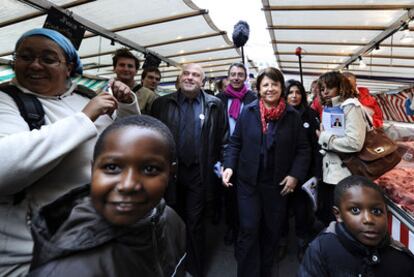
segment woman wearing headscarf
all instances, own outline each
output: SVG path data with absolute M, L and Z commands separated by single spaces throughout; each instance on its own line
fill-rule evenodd
M 284 77 L 278 69 L 270 67 L 261 72 L 257 78 L 257 88 L 259 92 L 260 98 L 245 106 L 236 124 L 235 130 L 225 151 L 224 160 L 223 183 L 227 186 L 232 186 L 230 179 L 234 173 L 237 177 L 237 197 L 239 210 L 240 230 L 236 249 L 237 268 L 238 276 L 271 276 L 271 272 L 276 246 L 280 236 L 281 227 L 286 213 L 287 200 L 286 196 L 294 191 L 297 185 L 304 181 L 307 173 L 310 159 L 309 147 L 299 114 L 291 107 L 287 105 L 283 96 L 284 88 Z
M 82 67 L 78 54 L 70 41 L 60 33 L 49 29 L 39 28 L 28 31 L 21 36 L 15 45 L 14 64 L 15 77 L 9 84 L 0 86 L 0 259 L 0 276 L 21 276 L 27 273 L 31 261 L 33 241 L 30 233 L 31 215 L 42 206 L 52 201 L 71 189 L 86 184 L 90 180 L 92 152 L 98 134 L 107 126 L 113 122 L 113 118 L 133 114 L 140 114 L 135 95 L 122 82 L 110 82 L 113 93 L 104 92 L 90 99 L 78 93 L 77 85 L 71 82 L 71 76 L 82 73 Z M 19 111 L 18 106 L 12 97 L 1 90 L 15 89 L 26 95 L 33 95 L 39 100 L 44 112 L 44 125 L 39 129 L 31 129 Z
M 316 132 L 319 128 L 320 122 L 317 112 L 310 108 L 308 104 L 306 92 L 302 84 L 296 80 L 290 80 L 286 82 L 285 95 L 287 103 L 300 113 L 301 119 L 301 125 L 304 129 L 309 143 L 311 147 L 311 163 L 305 179 L 307 180 L 314 177 L 318 180 L 322 178 L 322 157 L 319 152 L 320 148 Z M 312 210 L 311 200 L 305 191 L 301 189 L 301 183 L 294 191 L 288 198 L 288 206 L 293 212 L 295 220 L 295 232 L 297 239 L 298 247 L 297 256 L 300 262 L 303 256 L 310 238 L 311 231 L 311 227 L 314 221 L 314 216 Z M 279 244 L 278 259 L 283 258 L 286 253 L 287 249 L 289 226 L 288 217 L 287 215 L 283 225 L 282 238 Z
M 228 70 L 228 75 L 227 79 L 229 83 L 225 88 L 225 90 L 216 95 L 220 99 L 221 99 L 226 108 L 226 113 L 228 120 L 228 129 L 230 136 L 234 131 L 235 125 L 244 105 L 246 105 L 257 99 L 256 94 L 249 90 L 245 82 L 248 76 L 246 68 L 242 63 L 232 63 Z M 238 224 L 237 201 L 235 187 L 224 188 L 224 196 L 225 216 L 227 228 L 224 240 L 226 245 L 231 245 L 236 239 L 238 231 Z M 233 176 L 232 182 L 235 182 L 235 176 Z

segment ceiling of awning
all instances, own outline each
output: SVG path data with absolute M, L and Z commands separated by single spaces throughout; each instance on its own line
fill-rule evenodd
M 84 75 L 108 78 L 113 77 L 112 56 L 115 50 L 125 45 L 132 49 L 138 49 L 134 52 L 143 63 L 145 58 L 143 52 L 151 52 L 162 58 L 160 69 L 162 73 L 162 83 L 174 82 L 181 66 L 186 63 L 197 62 L 202 64 L 205 68 L 207 77 L 213 78 L 224 76 L 229 65 L 236 61 L 241 61 L 241 55 L 239 50 L 234 48 L 226 33 L 218 29 L 211 20 L 207 10 L 200 9 L 190 0 L 154 0 L 148 1 L 126 0 L 55 0 L 51 1 L 39 0 L 2 0 L 2 8 L 0 12 L 0 59 L 11 60 L 15 43 L 22 33 L 30 29 L 43 26 L 46 16 L 47 9 L 54 6 L 72 16 L 76 20 L 87 26 L 86 32 L 79 51 L 84 67 Z M 257 68 L 250 62 L 250 71 L 257 72 Z M 138 81 L 141 72 L 136 75 Z
M 403 37 L 407 31 L 403 31 L 405 23 L 409 31 L 414 31 L 414 25 L 409 23 L 414 14 L 414 1 L 380 0 L 361 1 L 357 0 L 329 1 L 319 0 L 262 0 L 263 8 L 266 18 L 274 52 L 279 65 L 287 78 L 297 78 L 300 71 L 298 57 L 295 53 L 297 47 L 302 47 L 302 66 L 305 86 L 309 89 L 310 82 L 326 71 L 333 70 L 348 70 L 357 75 L 359 84 L 370 88 L 371 92 L 380 92 L 398 89 L 414 83 L 414 38 L 409 42 L 404 42 Z M 365 67 L 361 66 L 359 56 L 365 64 Z

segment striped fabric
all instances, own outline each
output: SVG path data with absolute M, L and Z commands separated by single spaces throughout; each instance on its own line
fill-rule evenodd
M 395 216 L 390 211 L 388 214 L 388 230 L 390 234 L 393 239 L 400 242 L 410 249 L 410 251 L 414 253 L 414 230 L 410 230 L 409 227 L 402 222 Z M 413 226 L 410 227 L 413 228 Z
M 406 114 L 405 106 L 405 102 L 410 96 L 409 91 L 402 91 L 396 94 L 382 94 L 374 95 L 382 111 L 384 116 L 384 120 L 391 121 L 414 123 L 414 116 L 410 116 Z
M 14 76 L 14 72 L 12 68 L 8 65 L 0 65 L 0 83 L 2 83 L 11 80 Z

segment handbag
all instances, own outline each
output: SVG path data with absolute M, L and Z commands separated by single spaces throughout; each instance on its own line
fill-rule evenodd
M 337 153 L 343 162 L 353 175 L 364 176 L 372 180 L 375 180 L 396 166 L 401 161 L 401 157 L 397 150 L 398 148 L 397 144 L 385 134 L 384 129 L 374 129 L 370 119 L 364 111 L 368 124 L 369 128 L 366 132 L 366 135 L 363 147 L 360 152 L 352 153 Z

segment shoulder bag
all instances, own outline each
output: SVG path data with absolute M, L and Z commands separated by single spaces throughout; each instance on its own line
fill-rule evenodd
M 372 180 L 375 180 L 396 166 L 400 162 L 401 157 L 397 150 L 398 148 L 397 144 L 385 134 L 383 129 L 374 128 L 367 114 L 363 111 L 367 120 L 368 126 L 363 148 L 360 152 L 352 153 L 337 153 L 343 162 L 353 175 L 357 175 L 364 176 Z

